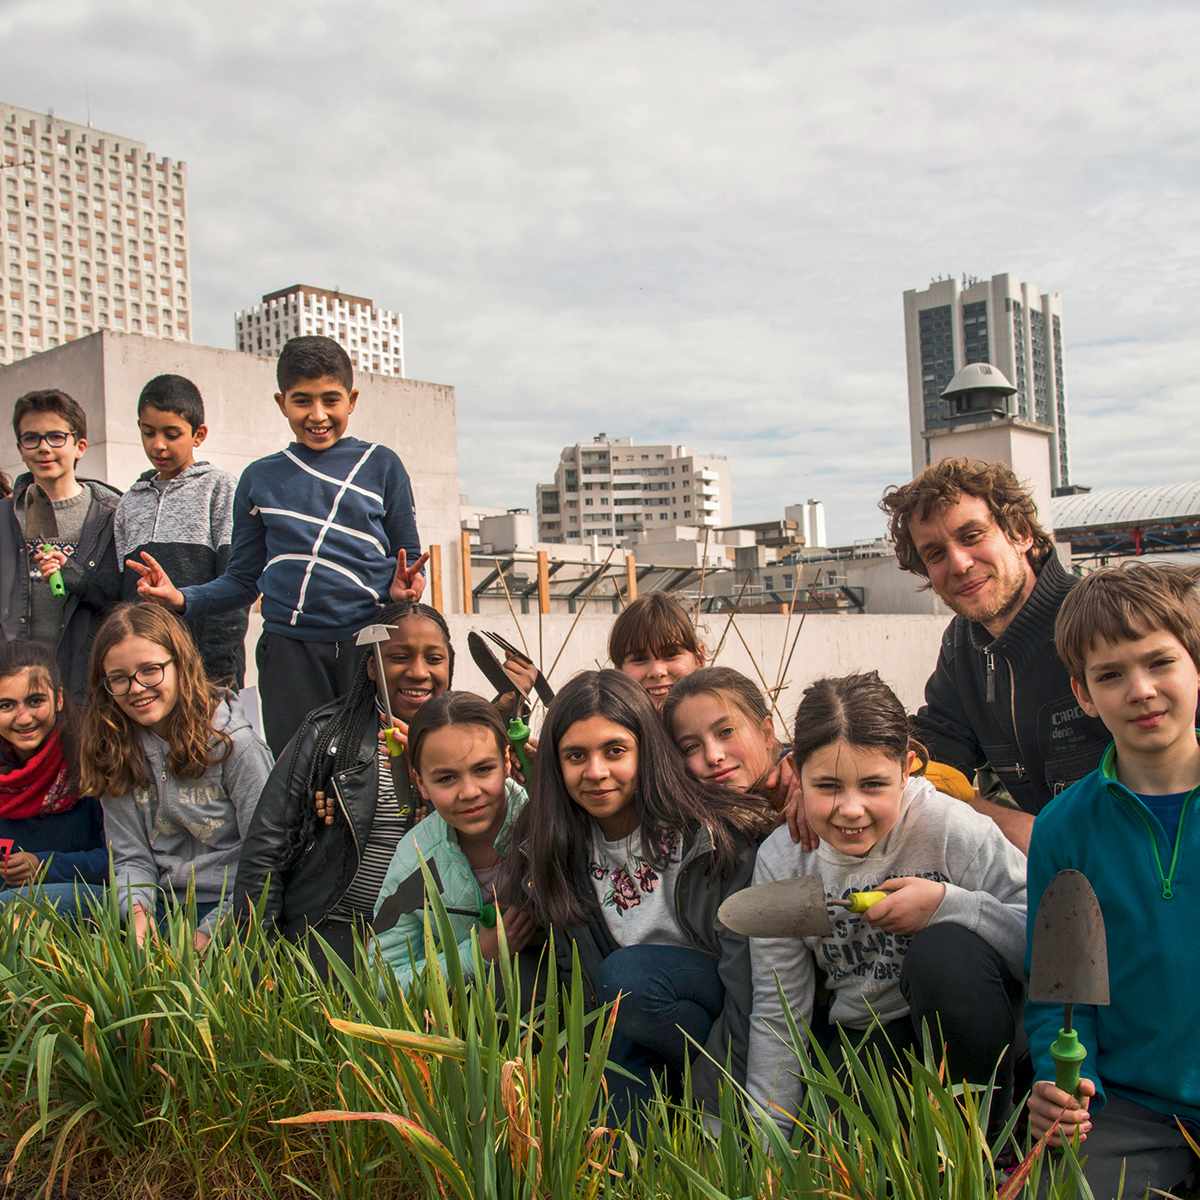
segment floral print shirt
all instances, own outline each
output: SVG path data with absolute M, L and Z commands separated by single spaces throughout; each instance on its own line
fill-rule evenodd
M 643 944 L 688 945 L 676 916 L 674 899 L 682 852 L 682 842 L 678 837 L 660 848 L 657 854 L 648 855 L 643 847 L 640 829 L 615 841 L 606 840 L 598 826 L 594 825 L 589 870 L 606 923 L 615 941 L 622 946 Z M 654 859 L 664 864 L 656 867 Z

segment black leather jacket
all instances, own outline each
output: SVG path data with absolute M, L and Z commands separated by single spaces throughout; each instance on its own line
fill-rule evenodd
M 298 860 L 285 870 L 280 866 L 307 813 L 312 814 L 314 799 L 307 786 L 314 749 L 320 729 L 340 708 L 340 699 L 309 713 L 272 770 L 243 843 L 234 890 L 236 912 L 244 912 L 247 905 L 256 903 L 268 887 L 263 922 L 290 937 L 302 936 L 308 926 L 316 926 L 344 894 L 359 867 L 362 848 L 374 822 L 378 791 L 377 729 L 372 723 L 363 734 L 354 765 L 332 776 L 328 790 L 337 808 L 333 825 L 318 823 Z M 300 782 L 293 794 L 288 792 L 288 780 L 293 774 Z
M 1002 634 L 993 640 L 985 628 L 958 615 L 946 629 L 936 667 L 926 686 L 925 703 L 913 719 L 913 731 L 935 760 L 952 765 L 970 778 L 982 764 L 988 763 L 1022 810 L 1034 815 L 1067 786 L 1095 769 L 1111 738 L 1101 722 L 1085 714 L 1072 694 L 1068 673 L 1056 654 L 1053 629 L 1060 605 L 1077 581 L 1052 554 L 1040 567 L 1033 592 Z

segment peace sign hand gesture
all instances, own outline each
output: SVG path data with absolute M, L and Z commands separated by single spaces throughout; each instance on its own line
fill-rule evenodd
M 146 551 L 141 551 L 142 562 L 127 558 L 125 565 L 138 575 L 137 588 L 139 599 L 157 602 L 177 612 L 182 612 L 185 606 L 185 601 L 181 592 L 173 584 L 169 576 L 159 562 Z
M 401 549 L 397 556 L 397 564 L 394 576 L 389 588 L 389 597 L 394 602 L 406 601 L 417 602 L 423 593 L 426 581 L 421 571 L 430 556 L 428 552 L 423 553 L 410 568 L 407 563 L 407 550 Z

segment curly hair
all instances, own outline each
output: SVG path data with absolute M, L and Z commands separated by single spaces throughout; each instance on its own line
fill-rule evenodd
M 928 578 L 928 571 L 915 545 L 910 529 L 913 519 L 925 520 L 966 495 L 984 500 L 998 527 L 1011 540 L 1033 538 L 1030 560 L 1036 566 L 1054 549 L 1052 537 L 1039 523 L 1036 505 L 1029 491 L 1007 465 L 953 457 L 930 466 L 908 483 L 890 487 L 880 501 L 880 507 L 888 518 L 888 530 L 900 566 L 903 570 Z
M 121 709 L 104 685 L 104 659 L 120 641 L 137 636 L 162 647 L 175 663 L 178 699 L 166 720 L 164 738 L 169 748 L 168 765 L 177 778 L 200 778 L 212 763 L 225 761 L 232 749 L 232 741 L 225 731 L 213 728 L 212 719 L 217 703 L 229 693 L 211 684 L 187 626 L 171 612 L 155 603 L 123 603 L 116 606 L 102 624 L 93 643 L 89 668 L 89 697 L 83 725 L 81 756 L 81 785 L 86 795 L 123 795 L 150 782 L 145 757 L 137 737 L 138 727 Z

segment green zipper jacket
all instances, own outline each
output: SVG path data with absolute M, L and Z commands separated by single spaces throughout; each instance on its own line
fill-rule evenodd
M 1074 1022 L 1088 1055 L 1081 1070 L 1098 1088 L 1091 1109 L 1098 1111 L 1107 1091 L 1166 1114 L 1200 1121 L 1200 958 L 1195 949 L 1200 915 L 1200 787 L 1194 788 L 1185 803 L 1174 842 L 1143 802 L 1116 778 L 1115 746 L 1108 747 L 1098 768 L 1050 802 L 1035 819 L 1028 861 L 1027 967 L 1038 908 L 1044 890 L 1058 870 L 1073 869 L 1085 874 L 1099 899 L 1106 930 L 1111 1005 L 1075 1007 Z M 1062 1006 L 1029 1001 L 1024 1018 L 1037 1079 L 1054 1079 L 1054 1066 L 1048 1051 L 1064 1016 Z
M 459 956 L 465 974 L 469 976 L 473 969 L 470 943 L 472 929 L 478 925 L 485 899 L 471 867 L 458 842 L 456 831 L 435 811 L 419 823 L 398 843 L 375 906 L 375 937 L 383 957 L 405 988 L 424 967 L 424 909 L 420 867 L 422 858 L 441 882 L 440 894 L 457 941 Z M 512 825 L 526 802 L 525 790 L 511 780 L 506 781 L 507 815 L 494 845 L 502 857 L 507 852 Z M 389 902 L 398 892 L 402 892 L 398 916 Z M 445 967 L 444 953 L 439 953 L 441 964 Z

